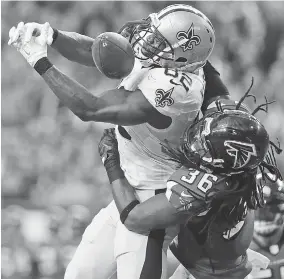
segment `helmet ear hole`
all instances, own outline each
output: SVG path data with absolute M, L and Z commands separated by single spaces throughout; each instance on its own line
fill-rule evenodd
M 181 62 L 186 63 L 188 60 L 184 57 L 180 57 L 176 59 L 175 62 Z

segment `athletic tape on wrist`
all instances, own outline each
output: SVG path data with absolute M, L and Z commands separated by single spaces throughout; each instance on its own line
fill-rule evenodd
M 126 206 L 123 210 L 120 215 L 120 219 L 123 224 L 124 224 L 124 223 L 128 216 L 131 211 L 136 206 L 140 203 L 138 200 L 135 200 L 133 201 Z
M 34 66 L 34 69 L 41 75 L 43 75 L 47 70 L 53 66 L 53 64 L 49 61 L 47 57 L 42 57 L 44 58 L 39 59 Z

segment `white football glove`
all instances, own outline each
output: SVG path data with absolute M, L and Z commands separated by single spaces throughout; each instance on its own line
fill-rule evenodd
M 22 22 L 18 24 L 17 28 L 11 28 L 9 35 L 10 39 L 8 44 L 13 45 L 24 57 L 33 68 L 38 60 L 44 57 L 47 57 L 47 47 L 48 43 L 52 42 L 52 36 L 50 33 L 50 26 L 48 22 L 42 25 L 40 30 L 36 29 L 34 25 L 26 27 Z M 33 33 L 38 36 L 34 36 Z M 49 39 L 51 35 L 51 40 Z
M 259 270 L 267 268 L 270 262 L 270 260 L 265 256 L 257 252 L 250 249 L 247 249 L 247 254 L 248 260 L 252 265 L 252 274 L 255 273 L 259 272 Z
M 12 45 L 18 50 L 21 45 L 21 39 L 23 38 L 24 34 L 24 24 L 25 23 L 22 22 L 18 23 L 17 28 L 16 28 L 13 26 L 9 31 L 9 38 L 8 45 Z
M 22 43 L 26 43 L 30 41 L 32 37 L 33 36 L 38 37 L 36 36 L 40 36 L 44 27 L 44 24 L 41 24 L 34 22 L 24 24 L 23 22 L 20 22 L 17 27 L 17 28 L 13 27 L 10 29 L 9 34 L 9 38 L 8 45 L 12 45 L 16 46 L 20 38 L 22 42 Z M 51 45 L 53 41 L 53 33 L 54 33 L 53 29 L 49 26 L 47 34 L 46 32 L 45 34 L 48 46 L 49 45 Z

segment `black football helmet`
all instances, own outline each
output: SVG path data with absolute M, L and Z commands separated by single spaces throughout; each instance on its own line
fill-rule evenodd
M 229 175 L 236 173 L 241 173 L 247 171 L 255 171 L 265 157 L 269 148 L 269 136 L 264 126 L 260 123 L 258 119 L 244 109 L 240 110 L 234 109 L 217 109 L 217 111 L 207 115 L 193 125 L 189 126 L 185 131 L 182 140 L 182 151 L 187 160 L 194 162 L 198 162 L 199 167 L 208 171 L 212 171 L 222 173 Z
M 265 103 L 258 105 L 252 112 L 242 103 L 246 98 L 252 97 L 256 103 L 256 96 L 249 94 L 253 84 L 253 77 L 252 82 L 248 90 L 238 102 L 226 99 L 218 99 L 208 107 L 203 117 L 190 125 L 186 129 L 182 137 L 180 146 L 176 149 L 171 146 L 167 140 L 162 144 L 164 152 L 169 155 L 171 160 L 190 168 L 195 168 L 228 176 L 240 173 L 252 174 L 254 177 L 254 185 L 258 167 L 264 178 L 274 182 L 278 179 L 282 180 L 282 176 L 277 166 L 275 155 L 281 153 L 280 143 L 276 144 L 269 140 L 269 136 L 265 128 L 254 115 L 259 111 L 268 112 L 268 105 L 275 102 L 273 101 L 268 102 L 265 96 Z M 272 173 L 274 178 L 269 177 L 265 169 Z

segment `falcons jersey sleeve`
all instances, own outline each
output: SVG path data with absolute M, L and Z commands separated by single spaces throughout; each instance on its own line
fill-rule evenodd
M 156 68 L 152 68 L 148 73 L 141 81 L 138 85 L 139 88 L 147 99 L 160 113 L 170 117 L 175 117 L 185 113 L 191 113 L 196 116 L 197 112 L 200 110 L 203 100 L 205 85 L 203 70 L 199 70 L 198 74 L 195 74 L 183 72 L 172 69 Z
M 207 206 L 205 198 L 207 191 L 213 187 L 227 187 L 223 177 L 218 176 L 208 173 L 193 169 L 188 169 L 184 167 L 176 171 L 169 179 L 167 183 L 167 190 L 166 195 L 170 203 L 179 211 L 189 211 L 194 214 L 202 215 L 206 214 L 207 210 Z

